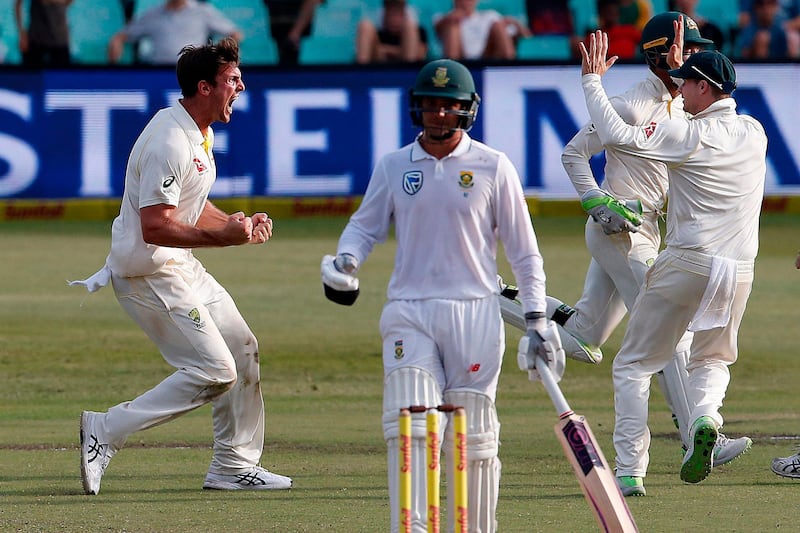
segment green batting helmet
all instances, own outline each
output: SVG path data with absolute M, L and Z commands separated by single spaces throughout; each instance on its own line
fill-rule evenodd
M 714 49 L 713 41 L 703 38 L 700 34 L 697 24 L 691 17 L 676 11 L 670 11 L 656 15 L 649 20 L 642 31 L 640 50 L 644 55 L 647 63 L 651 68 L 670 69 L 665 58 L 674 39 L 674 31 L 673 22 L 678 20 L 678 17 L 682 15 L 684 20 L 684 44 L 705 49 Z
M 414 87 L 410 89 L 410 112 L 412 123 L 416 126 L 422 126 L 422 97 L 433 97 L 451 99 L 466 103 L 466 109 L 447 111 L 460 117 L 458 128 L 468 132 L 476 119 L 480 101 L 472 75 L 464 65 L 451 59 L 441 59 L 428 62 L 418 73 Z

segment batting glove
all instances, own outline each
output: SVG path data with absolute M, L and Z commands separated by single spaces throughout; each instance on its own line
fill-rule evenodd
M 330 300 L 341 305 L 352 305 L 356 300 L 359 294 L 359 281 L 355 274 L 358 269 L 358 261 L 352 254 L 340 254 L 335 257 L 331 255 L 325 255 L 322 260 L 321 265 L 321 274 L 324 291 L 325 296 Z
M 520 370 L 528 372 L 530 381 L 540 381 L 540 375 L 536 369 L 538 365 L 544 364 L 548 366 L 556 381 L 560 381 L 565 369 L 565 356 L 560 337 L 554 322 L 548 320 L 542 312 L 534 312 L 525 314 L 527 328 L 526 333 L 519 341 L 517 359 Z
M 642 213 L 641 201 L 635 200 L 621 202 L 605 191 L 599 188 L 587 191 L 581 198 L 581 206 L 595 221 L 601 225 L 605 234 L 609 235 L 624 232 L 637 232 L 642 222 L 641 211 Z

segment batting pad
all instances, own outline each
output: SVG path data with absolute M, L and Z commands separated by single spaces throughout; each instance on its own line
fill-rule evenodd
M 496 515 L 501 467 L 501 463 L 498 457 L 499 435 L 500 425 L 495 406 L 489 397 L 479 392 L 466 389 L 445 390 L 444 397 L 446 403 L 464 407 L 467 418 L 467 450 L 468 518 L 470 531 L 492 532 L 497 530 Z M 445 433 L 444 449 L 447 479 L 454 479 L 455 461 L 452 460 L 453 436 L 452 425 L 448 424 Z M 452 526 L 455 520 L 453 506 L 448 505 L 448 525 Z M 452 483 L 448 482 L 448 501 L 454 501 L 455 497 Z
M 391 532 L 399 532 L 399 469 L 400 465 L 399 416 L 400 409 L 415 406 L 436 407 L 442 403 L 441 393 L 438 385 L 432 375 L 424 369 L 413 367 L 402 367 L 394 370 L 387 375 L 384 381 L 383 422 L 384 438 L 387 444 L 388 482 L 390 509 Z M 412 490 L 411 515 L 412 531 L 427 531 L 426 438 L 426 412 L 412 414 L 411 429 L 411 468 Z M 440 427 L 443 426 L 440 413 Z

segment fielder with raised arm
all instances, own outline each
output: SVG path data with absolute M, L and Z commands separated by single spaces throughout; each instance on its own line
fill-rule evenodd
M 680 479 L 694 484 L 706 478 L 713 467 L 713 451 L 723 419 L 720 412 L 730 379 L 729 366 L 738 359 L 737 334 L 752 286 L 754 262 L 757 253 L 759 220 L 765 180 L 767 139 L 760 123 L 751 117 L 737 114 L 735 100 L 730 96 L 736 87 L 736 71 L 727 57 L 716 51 L 700 51 L 683 60 L 680 36 L 667 55 L 671 66 L 683 65 L 668 71 L 670 76 L 681 81 L 680 89 L 688 118 L 654 121 L 646 125 L 627 125 L 609 101 L 600 79 L 617 58 L 607 59 L 608 36 L 600 30 L 591 36 L 589 51 L 582 44 L 582 83 L 590 117 L 602 144 L 639 156 L 667 163 L 670 199 L 667 217 L 666 249 L 656 258 L 632 307 L 627 331 L 613 365 L 616 417 L 614 433 L 617 476 L 644 478 L 648 468 L 650 435 L 647 424 L 650 378 L 671 360 L 674 347 L 687 329 L 694 332 L 688 364 L 687 394 L 691 411 L 688 447 L 680 469 Z
M 545 319 L 545 278 L 542 260 L 517 172 L 507 156 L 471 138 L 467 133 L 476 118 L 480 101 L 472 76 L 464 65 L 446 58 L 428 63 L 420 70 L 410 94 L 412 122 L 423 130 L 414 142 L 383 157 L 375 167 L 362 203 L 341 234 L 336 256 L 325 256 L 320 267 L 327 297 L 339 303 L 353 304 L 358 292 L 357 272 L 376 244 L 386 241 L 393 223 L 398 247 L 380 323 L 384 373 L 383 434 L 387 444 L 391 531 L 399 531 L 398 417 L 400 408 L 416 405 L 431 407 L 446 403 L 465 406 L 467 421 L 468 522 L 470 531 L 493 532 L 498 528 L 495 519 L 501 467 L 498 452 L 500 426 L 495 406 L 496 389 L 505 347 L 505 333 L 499 307 L 496 256 L 500 240 L 520 288 L 520 296 L 528 327 L 522 366 L 532 370 L 536 353 L 554 362 L 559 353 L 563 373 L 563 354 L 555 325 Z M 409 525 L 416 532 L 426 532 L 425 449 L 425 415 L 412 421 L 412 510 Z M 444 428 L 445 450 L 452 449 L 452 428 Z M 448 506 L 448 525 L 454 527 L 453 505 Z M 447 462 L 447 479 L 453 479 L 453 460 Z M 448 502 L 453 502 L 452 484 L 448 484 Z
M 583 294 L 572 308 L 553 298 L 548 298 L 548 314 L 567 331 L 589 344 L 600 346 L 606 342 L 635 300 L 647 272 L 657 256 L 661 243 L 658 219 L 664 212 L 668 190 L 667 164 L 614 146 L 604 147 L 594 125 L 589 122 L 576 134 L 563 151 L 562 162 L 589 216 L 585 230 L 586 245 L 592 256 L 586 275 Z M 676 28 L 682 28 L 684 57 L 713 45 L 712 41 L 701 37 L 696 23 L 691 18 L 672 11 L 656 15 L 644 26 L 640 47 L 649 69 L 645 78 L 622 94 L 610 98 L 610 103 L 626 123 L 642 127 L 684 117 L 683 102 L 676 83 L 668 74 L 667 54 L 676 36 Z M 662 391 L 678 424 L 684 446 L 688 447 L 689 406 L 686 391 L 686 370 L 692 338 L 688 331 L 679 341 L 673 358 L 658 375 Z M 729 439 L 721 433 L 714 457 L 715 466 L 727 463 L 748 450 L 752 442 L 749 438 Z M 601 188 L 593 176 L 589 159 L 604 150 L 606 156 L 605 177 Z M 646 495 L 641 478 L 620 478 L 621 489 L 626 496 Z M 631 212 L 626 203 L 640 207 Z

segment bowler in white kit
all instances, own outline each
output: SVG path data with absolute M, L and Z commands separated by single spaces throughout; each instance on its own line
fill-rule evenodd
M 217 174 L 213 155 L 213 122 L 229 123 L 234 102 L 245 88 L 239 67 L 239 50 L 236 40 L 227 38 L 214 45 L 184 47 L 177 64 L 177 76 L 183 97 L 173 106 L 159 111 L 142 131 L 129 157 L 120 214 L 113 222 L 111 249 L 104 267 L 87 280 L 71 283 L 85 285 L 92 292 L 111 282 L 120 305 L 157 346 L 165 361 L 177 370 L 145 394 L 101 412 L 83 411 L 80 426 L 82 484 L 87 494 L 97 494 L 107 465 L 132 433 L 170 421 L 210 402 L 212 406 L 213 454 L 202 488 L 228 490 L 251 489 L 289 489 L 293 481 L 259 466 L 264 444 L 264 405 L 261 391 L 258 343 L 227 291 L 210 275 L 192 253 L 192 248 L 265 243 L 272 235 L 272 220 L 264 213 L 227 215 L 207 200 Z

